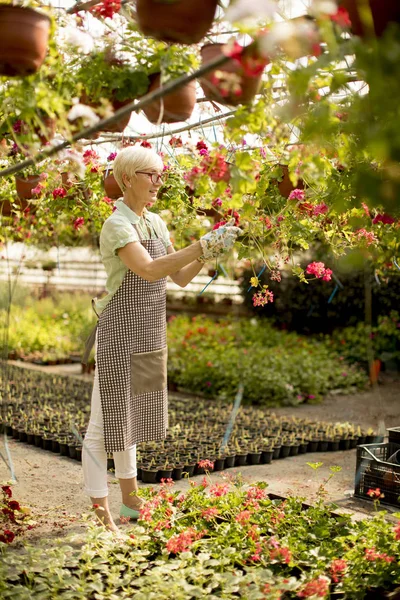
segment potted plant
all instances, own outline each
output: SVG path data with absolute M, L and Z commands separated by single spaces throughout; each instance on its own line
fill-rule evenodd
M 140 30 L 147 36 L 151 36 L 167 42 L 176 42 L 184 44 L 193 44 L 198 42 L 204 37 L 211 26 L 217 8 L 218 0 L 174 0 L 170 1 L 160 0 L 138 0 L 136 4 L 137 19 Z
M 370 0 L 366 2 L 358 0 L 340 0 L 339 5 L 348 11 L 350 20 L 351 30 L 354 34 L 363 37 L 374 35 L 381 37 L 390 23 L 400 23 L 400 4 L 395 0 Z M 367 24 L 369 20 L 368 7 L 372 17 L 373 29 L 369 30 Z
M 29 7 L 6 4 L 1 4 L 0 9 L 0 74 L 8 76 L 24 76 L 34 74 L 41 66 L 47 54 L 51 20 L 49 16 L 41 10 L 35 10 Z
M 93 107 L 100 117 L 109 116 L 110 108 L 114 111 L 131 102 L 145 93 L 149 85 L 148 73 L 141 66 L 131 64 L 126 57 L 121 57 L 109 47 L 102 50 L 93 52 L 85 56 L 77 56 L 71 63 L 71 75 L 80 90 L 81 103 Z M 106 127 L 103 131 L 112 132 L 122 132 L 129 122 L 130 114 L 123 117 L 115 123 Z

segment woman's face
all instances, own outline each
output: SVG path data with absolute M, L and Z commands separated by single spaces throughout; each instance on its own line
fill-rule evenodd
M 154 168 L 150 168 L 136 173 L 132 180 L 131 188 L 128 188 L 133 192 L 135 196 L 143 202 L 145 206 L 152 206 L 155 202 L 157 198 L 157 194 L 159 189 L 162 184 L 162 181 L 160 177 L 162 173 Z

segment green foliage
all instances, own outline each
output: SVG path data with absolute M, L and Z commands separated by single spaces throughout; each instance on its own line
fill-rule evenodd
M 240 382 L 244 385 L 244 402 L 272 406 L 282 404 L 296 404 L 306 401 L 318 399 L 333 389 L 347 390 L 353 387 L 365 385 L 366 379 L 363 372 L 347 365 L 331 354 L 328 344 L 275 329 L 265 320 L 254 319 L 237 321 L 230 319 L 217 322 L 201 317 L 171 317 L 168 327 L 169 361 L 169 377 L 184 389 L 214 397 L 219 396 L 230 399 L 235 396 Z

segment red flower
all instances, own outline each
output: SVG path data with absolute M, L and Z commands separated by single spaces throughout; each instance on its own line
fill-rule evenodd
M 226 225 L 227 221 L 221 221 L 217 223 L 213 226 L 213 230 L 217 230 L 218 229 L 222 226 Z
M 12 491 L 10 486 L 4 485 L 6 486 L 2 486 L 2 490 L 4 494 L 10 498 L 12 497 Z
M 380 488 L 375 488 L 377 489 L 369 489 L 367 493 L 367 495 L 371 497 L 372 498 L 377 498 L 375 499 L 383 498 L 384 496 L 383 492 L 382 494 Z
M 148 148 L 152 148 L 151 142 L 150 144 L 147 140 L 143 140 L 140 145 L 143 147 Z
M 238 212 L 233 210 L 234 209 L 230 209 L 224 214 L 224 218 L 228 220 L 233 217 L 235 220 L 234 225 L 237 227 L 239 227 L 240 223 L 240 216 Z
M 398 541 L 400 541 L 400 520 L 397 525 L 394 529 L 393 531 L 395 536 L 395 539 Z
M 333 582 L 337 583 L 345 571 L 347 567 L 347 563 L 345 560 L 341 559 L 337 559 L 333 560 L 330 567 L 330 571 L 331 577 Z
M 178 147 L 182 147 L 183 145 L 183 143 L 181 137 L 173 136 L 172 136 L 169 141 L 169 145 L 170 145 L 175 148 Z
M 6 543 L 10 543 L 14 540 L 15 536 L 15 535 L 12 531 L 8 530 L 4 530 L 2 535 L 1 533 L 0 536 L 0 542 Z
M 345 28 L 350 28 L 352 24 L 349 15 L 348 11 L 343 7 L 339 7 L 336 13 L 330 16 L 330 17 L 332 21 L 337 23 L 340 27 Z
M 76 218 L 73 224 L 74 229 L 77 231 L 84 225 L 85 221 L 83 217 L 80 217 Z
M 11 510 L 15 511 L 15 510 L 19 511 L 20 509 L 20 505 L 16 500 L 13 500 L 9 501 L 8 505 Z
M 121 7 L 121 0 L 103 0 L 101 3 L 91 9 L 91 12 L 97 16 L 100 16 L 104 18 L 113 18 L 114 14 L 118 13 Z
M 206 143 L 202 140 L 200 140 L 196 145 L 196 149 L 200 151 L 200 150 L 204 150 L 208 151 L 208 147 Z
M 391 224 L 395 223 L 395 219 L 389 215 L 385 213 L 381 214 L 377 214 L 372 221 L 373 224 L 381 223 L 383 224 L 387 224 L 391 225 Z
M 55 188 L 52 193 L 54 199 L 56 199 L 58 197 L 62 198 L 65 197 L 67 192 L 66 191 L 64 188 L 60 187 L 61 188 Z

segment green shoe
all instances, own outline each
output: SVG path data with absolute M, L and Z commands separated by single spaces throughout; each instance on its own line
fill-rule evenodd
M 139 511 L 130 508 L 123 504 L 122 503 L 120 510 L 120 517 L 125 517 L 125 518 L 129 517 L 131 519 L 138 519 L 140 515 Z

